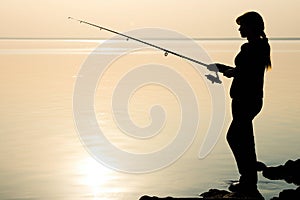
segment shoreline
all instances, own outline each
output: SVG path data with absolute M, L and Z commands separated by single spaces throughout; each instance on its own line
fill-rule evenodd
M 279 193 L 277 197 L 273 197 L 269 200 L 282 200 L 300 198 L 300 159 L 295 160 L 289 160 L 284 164 L 273 167 L 272 166 L 268 167 L 264 164 L 258 161 L 258 171 L 261 171 L 264 177 L 270 180 L 283 180 L 289 183 L 296 184 L 294 185 L 299 186 L 295 189 L 285 189 Z M 141 200 L 181 200 L 179 199 L 186 200 L 203 200 L 207 199 L 214 200 L 241 200 L 245 199 L 250 200 L 261 200 L 265 198 L 260 194 L 255 197 L 251 197 L 243 195 L 238 193 L 230 192 L 226 190 L 213 189 L 209 189 L 209 191 L 200 194 L 199 197 L 173 197 L 169 196 L 165 197 L 161 197 L 144 195 L 138 199 Z

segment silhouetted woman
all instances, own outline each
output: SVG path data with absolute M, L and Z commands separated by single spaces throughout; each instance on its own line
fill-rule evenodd
M 259 195 L 257 188 L 257 170 L 256 166 L 257 162 L 252 121 L 262 108 L 263 100 L 264 75 L 266 70 L 271 68 L 270 53 L 270 47 L 268 43 L 268 40 L 264 32 L 264 23 L 262 17 L 256 12 L 247 12 L 236 19 L 237 24 L 240 25 L 239 30 L 242 38 L 247 38 L 248 42 L 242 45 L 240 51 L 235 58 L 235 68 L 220 64 L 215 64 L 220 72 L 225 76 L 233 79 L 230 90 L 230 95 L 232 99 L 231 105 L 232 113 L 232 121 L 227 133 L 227 140 L 235 158 L 240 175 L 241 175 L 238 183 L 230 185 L 229 190 L 248 195 Z M 213 64 L 209 67 L 213 68 Z

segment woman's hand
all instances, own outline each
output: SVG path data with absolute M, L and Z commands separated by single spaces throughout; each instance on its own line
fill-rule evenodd
M 229 78 L 234 77 L 236 72 L 235 73 L 235 68 L 221 64 L 217 63 L 213 63 L 215 64 L 211 64 L 207 66 L 207 69 L 211 71 L 218 72 L 224 73 L 223 74 L 223 75 Z
M 223 64 L 217 63 L 213 63 L 215 64 L 211 64 L 207 66 L 207 69 L 211 71 L 224 73 L 226 71 L 231 69 L 235 69 L 234 68 Z
M 225 76 L 229 78 L 236 76 L 235 75 L 235 69 L 229 69 L 223 72 L 224 77 Z

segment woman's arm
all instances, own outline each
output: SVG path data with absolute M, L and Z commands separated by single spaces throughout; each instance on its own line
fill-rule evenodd
M 222 73 L 223 73 L 223 75 L 229 78 L 234 77 L 235 73 L 235 68 L 222 64 L 216 63 L 214 64 L 210 64 L 207 68 L 209 69 L 207 70 L 213 71 L 217 71 L 217 68 L 219 72 Z
M 229 70 L 233 70 L 235 68 L 222 64 L 217 63 L 214 65 L 216 65 L 219 71 L 219 72 L 223 73 Z

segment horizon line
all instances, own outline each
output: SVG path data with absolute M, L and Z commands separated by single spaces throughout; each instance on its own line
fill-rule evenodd
M 74 38 L 70 37 L 0 37 L 0 40 L 107 40 L 112 38 L 105 38 L 87 37 L 78 37 Z M 219 41 L 223 40 L 230 41 L 238 41 L 247 40 L 243 38 L 233 37 L 203 37 L 200 38 L 187 38 L 187 39 L 205 41 L 203 40 L 207 40 L 214 41 L 214 40 Z M 270 37 L 267 39 L 275 41 L 282 40 L 292 40 L 290 41 L 300 40 L 300 37 Z M 179 38 L 142 38 L 140 39 L 147 40 L 184 40 L 186 39 Z M 124 38 L 120 38 L 121 41 Z M 126 39 L 125 36 L 124 39 Z

